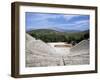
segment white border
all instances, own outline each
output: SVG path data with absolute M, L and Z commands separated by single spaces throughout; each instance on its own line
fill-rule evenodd
M 20 31 L 20 42 L 19 40 L 20 44 L 19 46 L 20 50 L 19 53 L 20 59 L 19 57 L 20 61 L 19 63 L 20 65 L 20 71 L 19 69 L 20 72 L 18 73 L 23 74 L 33 74 L 46 73 L 61 72 L 69 72 L 78 71 L 82 71 L 95 70 L 95 33 L 94 35 L 95 31 L 95 12 L 92 10 L 78 9 L 60 8 L 56 8 L 44 7 L 28 6 L 20 6 L 20 19 L 19 17 L 20 25 L 19 23 L 20 27 L 19 25 Z M 66 66 L 56 67 L 58 66 L 54 67 L 42 67 L 26 68 L 25 65 L 25 35 L 24 37 L 25 33 L 25 12 L 36 12 L 51 13 L 56 13 L 54 12 L 58 13 L 71 14 L 75 13 L 73 14 L 79 14 L 90 15 L 90 24 L 91 22 L 90 27 L 90 65 L 76 65 L 78 66 L 74 65 Z

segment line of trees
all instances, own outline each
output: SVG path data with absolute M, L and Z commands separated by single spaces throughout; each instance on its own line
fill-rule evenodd
M 40 39 L 44 41 L 45 42 L 66 42 L 70 43 L 73 42 L 77 43 L 85 39 L 89 39 L 89 32 L 85 33 L 74 33 L 66 34 L 68 33 L 63 34 L 53 33 L 43 33 L 45 34 L 37 33 L 31 33 L 29 34 L 37 39 Z

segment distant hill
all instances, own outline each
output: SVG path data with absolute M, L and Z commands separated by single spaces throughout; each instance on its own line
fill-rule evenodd
M 33 29 L 35 30 L 27 31 L 29 33 L 33 32 L 37 32 L 44 33 L 44 32 L 49 33 L 54 32 L 55 33 L 60 32 L 55 30 L 49 29 Z
M 29 33 L 29 34 L 37 39 L 40 39 L 46 42 L 60 42 L 58 41 L 63 42 L 64 42 L 68 41 L 66 42 L 70 41 L 68 42 L 76 40 L 75 41 L 77 40 L 78 43 L 80 41 L 84 39 L 85 39 L 84 35 L 87 37 L 85 38 L 89 38 L 89 30 L 82 31 L 78 31 L 68 30 L 67 32 L 67 29 L 64 33 L 64 31 L 59 31 L 51 29 L 37 29 L 33 30 L 26 32 Z
M 50 29 L 55 30 L 61 32 L 82 32 L 79 30 L 77 30 L 65 29 L 53 27 Z
M 84 33 L 89 33 L 89 30 L 83 30 L 85 31 L 81 31 Z
M 65 29 L 67 30 L 63 29 L 57 28 L 52 28 L 50 29 L 35 29 L 29 30 L 26 32 L 38 31 L 38 32 L 42 32 L 46 31 L 47 32 L 52 32 L 50 31 L 55 32 L 65 32 L 70 33 L 68 32 L 72 33 L 77 32 L 83 32 L 79 30 L 71 30 Z

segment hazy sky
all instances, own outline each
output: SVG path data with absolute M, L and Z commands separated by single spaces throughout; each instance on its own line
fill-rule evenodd
M 52 28 L 50 29 L 54 28 L 65 29 L 65 30 L 67 29 L 70 30 L 68 29 L 73 30 L 85 30 L 89 29 L 89 17 L 90 19 L 89 15 L 81 15 L 67 14 L 52 14 L 48 13 L 50 14 L 44 13 L 38 13 L 30 12 L 26 12 L 25 15 L 26 21 L 25 19 L 26 26 L 26 30 L 35 29 Z

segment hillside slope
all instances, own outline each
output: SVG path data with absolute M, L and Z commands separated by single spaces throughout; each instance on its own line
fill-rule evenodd
M 40 67 L 44 66 L 42 67 L 51 66 L 56 66 L 71 65 L 78 65 L 89 64 L 90 60 L 89 49 L 89 40 L 84 40 L 72 47 L 70 47 L 69 52 L 67 50 L 66 54 L 63 50 L 64 50 L 66 49 L 57 48 L 58 52 L 59 50 L 59 55 L 58 53 L 55 49 L 55 48 L 46 43 L 41 40 L 38 40 L 28 34 L 26 34 L 26 50 L 25 48 L 26 52 L 26 67 L 38 67 L 42 66 Z
M 84 64 L 89 64 L 90 60 L 90 59 L 89 55 L 90 57 L 89 52 L 89 40 L 84 40 L 82 41 L 70 49 L 70 53 L 68 55 L 64 56 L 64 58 L 66 65 L 71 65 Z
M 61 61 L 61 60 L 60 56 L 55 55 L 53 54 L 57 52 L 52 48 L 52 47 L 40 40 L 36 40 L 36 39 L 27 34 L 26 35 L 26 50 L 25 48 L 26 52 L 26 67 L 37 67 L 42 66 L 40 67 L 45 66 L 56 66 L 63 65 Z
M 88 39 L 89 37 L 89 30 L 81 31 L 75 31 L 77 32 L 73 31 L 68 31 L 64 32 L 50 29 L 35 29 L 37 30 L 33 30 L 26 32 L 28 33 L 32 36 L 36 38 L 36 39 L 40 39 L 45 42 L 68 42 L 69 43 L 73 42 L 73 41 L 77 43 L 85 39 Z

